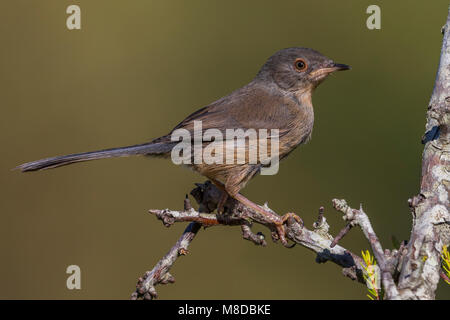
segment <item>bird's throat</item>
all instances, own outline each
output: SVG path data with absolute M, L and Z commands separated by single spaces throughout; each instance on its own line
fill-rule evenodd
M 312 90 L 307 90 L 303 91 L 299 91 L 295 93 L 294 94 L 301 107 L 307 109 L 311 109 L 313 108 L 312 101 Z

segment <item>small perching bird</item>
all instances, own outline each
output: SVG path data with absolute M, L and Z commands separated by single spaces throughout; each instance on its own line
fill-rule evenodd
M 314 115 L 311 97 L 314 90 L 328 75 L 336 71 L 351 69 L 346 64 L 338 64 L 316 51 L 308 48 L 295 47 L 281 50 L 269 58 L 252 81 L 243 87 L 199 110 L 191 114 L 181 122 L 168 134 L 143 144 L 76 154 L 48 158 L 23 164 L 17 167 L 24 172 L 54 168 L 78 162 L 105 158 L 137 155 L 173 157 L 175 148 L 181 143 L 173 135 L 182 133 L 189 134 L 191 145 L 184 156 L 185 164 L 209 179 L 225 192 L 218 209 L 220 211 L 228 196 L 233 198 L 263 214 L 273 222 L 276 227 L 279 238 L 283 244 L 287 245 L 283 224 L 290 215 L 289 213 L 281 217 L 258 206 L 239 193 L 250 179 L 269 166 L 274 158 L 283 159 L 299 145 L 309 140 L 313 129 Z M 277 143 L 277 148 L 264 158 L 259 155 L 251 161 L 251 154 L 255 149 L 250 136 L 244 136 L 245 143 L 235 143 L 235 135 L 230 138 L 226 133 L 230 131 L 242 130 L 246 132 L 253 129 L 257 134 L 256 139 L 259 144 L 262 129 L 270 133 L 266 137 L 268 150 Z M 207 161 L 200 156 L 201 161 L 195 161 L 196 156 L 208 150 L 210 155 L 212 140 L 214 140 L 214 159 L 232 152 L 234 161 Z M 241 151 L 246 155 L 238 161 L 233 156 Z M 218 134 L 222 137 L 222 145 L 218 148 Z M 215 135 L 215 139 L 210 139 L 212 131 Z M 200 133 L 195 131 L 200 127 Z

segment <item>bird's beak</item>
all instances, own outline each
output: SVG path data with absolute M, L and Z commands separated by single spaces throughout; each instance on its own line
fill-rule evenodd
M 352 68 L 348 65 L 344 64 L 333 63 L 330 65 L 328 65 L 320 68 L 310 73 L 310 77 L 317 79 L 322 79 L 327 76 L 327 75 L 332 73 L 338 71 L 350 70 Z
M 332 71 L 340 71 L 349 70 L 352 68 L 349 65 L 343 64 L 334 63 L 333 67 L 330 68 L 335 69 Z

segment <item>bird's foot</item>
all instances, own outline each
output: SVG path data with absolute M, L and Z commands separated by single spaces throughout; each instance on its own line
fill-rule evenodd
M 303 221 L 299 216 L 294 213 L 287 213 L 281 217 L 282 223 L 284 224 L 289 218 L 293 218 L 296 221 L 303 226 L 304 225 Z
M 287 213 L 281 217 L 281 222 L 276 224 L 276 235 L 282 244 L 284 246 L 288 248 L 293 248 L 295 245 L 295 243 L 291 244 L 289 244 L 286 238 L 286 232 L 284 224 L 288 221 L 289 218 L 292 218 L 297 222 L 303 226 L 303 220 L 297 215 L 293 213 Z
M 285 224 L 289 218 L 292 218 L 299 223 L 303 225 L 303 221 L 300 217 L 293 213 L 287 213 L 281 217 L 277 214 L 269 209 L 259 206 L 246 198 L 242 195 L 238 193 L 239 194 L 234 195 L 234 198 L 241 203 L 249 208 L 253 209 L 255 212 L 259 213 L 264 220 L 265 224 L 272 225 L 275 229 L 272 233 L 272 239 L 275 241 L 280 240 L 283 246 L 290 248 L 294 246 L 289 244 L 286 238 Z

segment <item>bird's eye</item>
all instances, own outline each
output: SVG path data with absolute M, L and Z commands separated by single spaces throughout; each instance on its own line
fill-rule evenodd
M 305 71 L 307 68 L 307 63 L 302 59 L 296 59 L 295 63 L 294 64 L 295 67 L 297 71 Z

